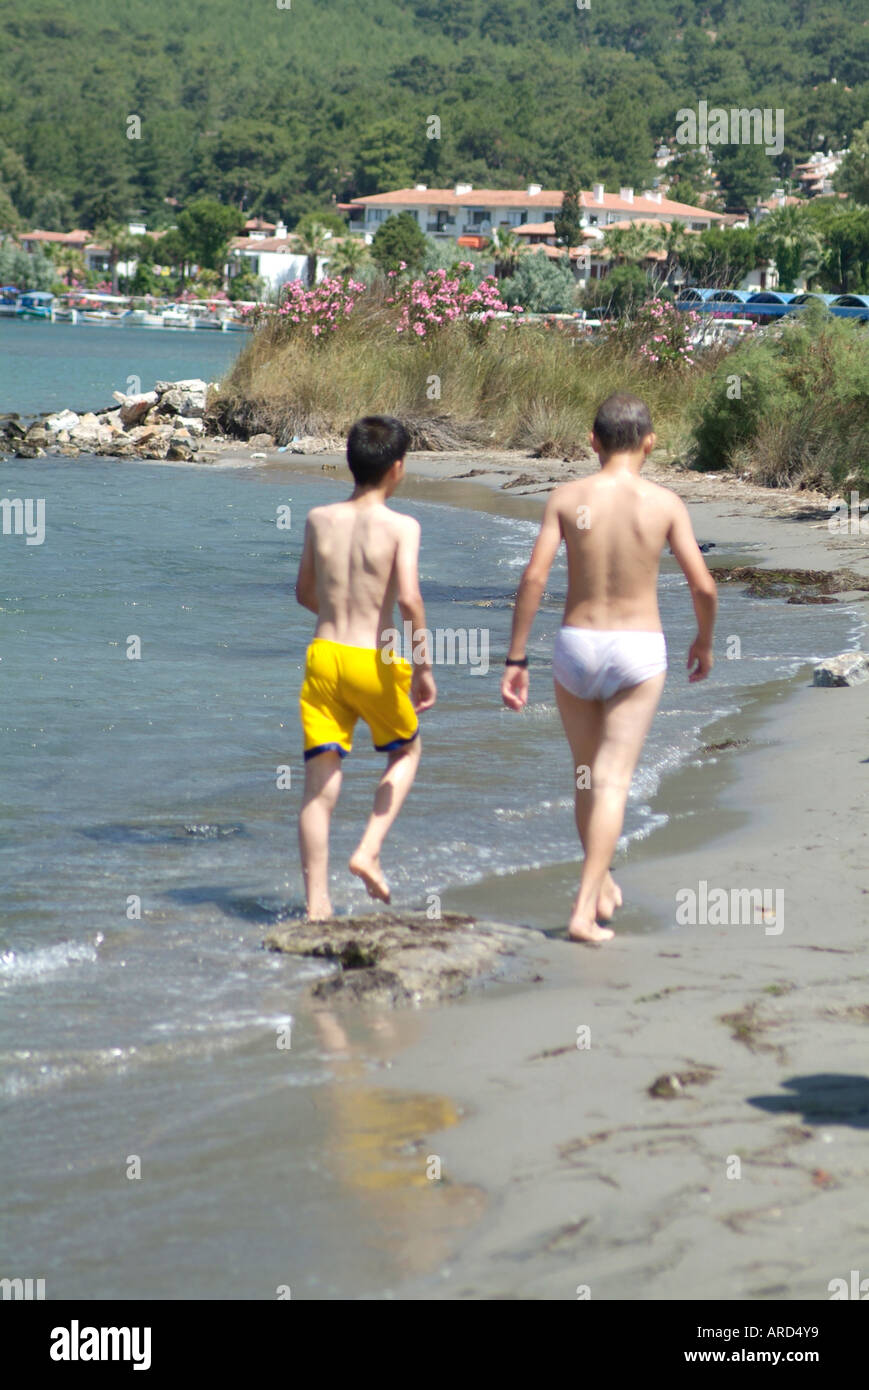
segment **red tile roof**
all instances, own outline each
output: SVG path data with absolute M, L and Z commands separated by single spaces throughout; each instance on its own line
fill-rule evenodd
M 525 190 L 476 189 L 457 194 L 454 189 L 418 189 L 410 187 L 354 199 L 350 207 L 429 206 L 464 208 L 471 207 L 515 208 L 528 207 L 560 207 L 563 199 L 563 190 L 543 189 L 538 193 L 529 193 Z M 632 200 L 605 191 L 601 201 L 596 201 L 592 192 L 581 191 L 578 199 L 583 210 L 630 211 L 655 216 L 671 215 L 696 216 L 718 220 L 722 214 L 662 197 L 658 199 L 635 193 Z

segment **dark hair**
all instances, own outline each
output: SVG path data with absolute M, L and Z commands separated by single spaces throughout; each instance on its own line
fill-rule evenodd
M 627 393 L 613 393 L 599 406 L 594 421 L 593 430 L 606 453 L 638 448 L 644 437 L 652 431 L 652 421 L 648 406 L 639 398 Z
M 406 455 L 410 441 L 408 431 L 397 418 L 385 416 L 369 416 L 356 421 L 349 432 L 347 443 L 347 459 L 350 470 L 357 484 L 363 486 L 378 485 L 395 461 Z

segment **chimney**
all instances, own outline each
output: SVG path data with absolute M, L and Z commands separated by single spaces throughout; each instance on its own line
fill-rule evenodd
M 414 187 L 416 191 L 427 191 L 427 183 L 416 183 Z
M 603 203 L 604 199 L 604 183 L 596 183 L 593 187 L 593 191 L 594 201 L 597 203 Z
M 644 196 L 649 200 L 659 204 L 662 202 L 662 193 L 660 189 L 653 189 L 646 192 Z
M 473 185 L 469 183 L 456 183 L 454 187 L 454 192 L 456 196 L 472 193 Z
M 282 219 L 277 222 L 273 236 L 276 238 L 283 239 L 287 237 L 287 228 Z
M 535 183 L 529 183 L 527 186 L 527 196 L 534 196 L 539 195 L 542 191 L 542 186 Z
M 625 201 L 629 203 L 633 203 L 634 195 L 634 191 L 632 187 L 628 186 L 624 186 L 620 188 L 620 197 Z

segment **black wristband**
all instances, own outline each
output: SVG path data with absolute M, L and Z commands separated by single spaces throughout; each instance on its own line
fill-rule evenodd
M 527 656 L 520 659 L 512 659 L 508 657 L 505 661 L 505 666 L 514 666 L 522 668 L 527 668 L 529 663 Z

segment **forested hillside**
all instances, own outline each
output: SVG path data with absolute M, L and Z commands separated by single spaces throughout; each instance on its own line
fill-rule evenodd
M 171 220 L 172 204 L 205 193 L 255 213 L 294 222 L 301 213 L 344 199 L 421 180 L 436 186 L 462 178 L 480 186 L 516 186 L 530 180 L 561 187 L 571 168 L 582 182 L 648 184 L 655 145 L 675 133 L 677 108 L 698 103 L 784 108 L 785 145 L 775 162 L 753 148 L 721 161 L 721 181 L 781 177 L 816 148 L 840 148 L 869 116 L 869 13 L 860 0 L 596 0 L 579 10 L 573 0 L 208 0 L 44 0 L 0 0 L 0 223 L 65 228 L 143 212 L 154 226 Z M 440 139 L 427 139 L 427 119 L 435 114 L 441 121 Z

